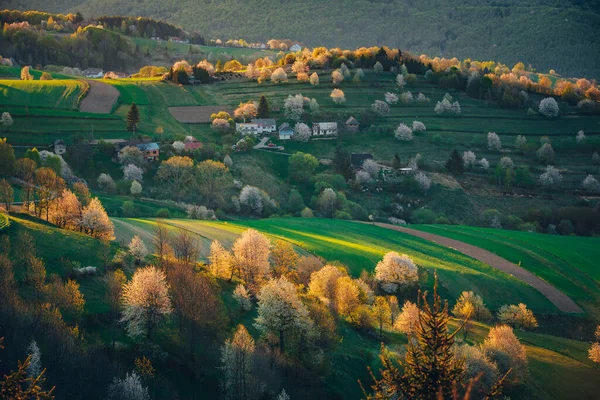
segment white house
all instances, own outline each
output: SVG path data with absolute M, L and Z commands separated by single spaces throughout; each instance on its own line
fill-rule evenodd
M 337 122 L 321 122 L 317 123 L 313 123 L 312 132 L 312 136 L 337 136 L 338 132 L 338 127 Z
M 83 76 L 87 78 L 102 78 L 104 75 L 104 73 L 102 69 L 93 68 L 89 68 L 84 71 L 83 72 Z
M 274 119 L 254 119 L 247 123 L 236 123 L 236 132 L 242 135 L 266 135 L 271 134 L 277 132 L 276 123 Z
M 299 44 L 296 44 L 292 45 L 289 49 L 289 51 L 294 52 L 298 52 L 302 50 L 302 48 Z

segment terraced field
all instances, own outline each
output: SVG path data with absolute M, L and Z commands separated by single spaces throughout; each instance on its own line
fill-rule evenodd
M 600 239 L 584 237 L 570 237 L 523 232 L 461 226 L 419 225 L 413 225 L 412 228 L 462 241 L 490 251 L 506 259 L 523 267 L 553 285 L 572 298 L 589 313 L 597 318 L 600 317 L 598 306 L 600 302 L 600 268 L 597 261 L 600 257 Z
M 87 83 L 79 80 L 71 79 L 69 80 L 31 81 L 9 80 L 0 80 L 0 107 L 8 106 L 15 107 L 23 107 L 73 110 L 78 108 L 79 95 L 86 90 Z
M 431 285 L 434 269 L 439 273 L 446 297 L 456 299 L 463 290 L 474 290 L 485 298 L 490 307 L 495 309 L 508 302 L 517 302 L 522 301 L 538 312 L 557 313 L 558 311 L 544 296 L 525 284 L 491 267 L 458 252 L 412 236 L 369 225 L 358 224 L 348 221 L 312 219 L 271 219 L 251 221 L 236 221 L 228 223 L 170 219 L 164 221 L 174 229 L 184 228 L 198 235 L 201 246 L 201 258 L 205 259 L 209 253 L 210 243 L 216 238 L 228 248 L 245 229 L 253 228 L 265 233 L 274 238 L 281 238 L 290 242 L 302 251 L 316 255 L 330 261 L 338 261 L 348 266 L 354 276 L 359 276 L 362 270 L 373 271 L 376 264 L 387 251 L 395 251 L 409 255 L 426 271 L 421 282 L 427 287 Z M 127 244 L 134 235 L 139 235 L 151 248 L 151 236 L 155 220 L 135 219 L 114 219 L 117 240 Z

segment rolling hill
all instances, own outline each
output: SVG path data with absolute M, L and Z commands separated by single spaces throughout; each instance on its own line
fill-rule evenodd
M 119 14 L 148 16 L 178 24 L 188 31 L 197 30 L 208 38 L 259 40 L 264 41 L 273 38 L 298 40 L 311 47 L 322 46 L 351 48 L 363 46 L 388 45 L 419 54 L 487 60 L 491 59 L 510 64 L 522 61 L 526 64 L 530 63 L 539 70 L 555 69 L 558 73 L 598 78 L 599 54 L 590 50 L 596 46 L 595 40 L 600 32 L 600 17 L 598 0 L 578 1 L 507 0 L 491 2 L 471 0 L 449 2 L 438 0 L 354 0 L 325 4 L 319 0 L 297 1 L 284 0 L 274 3 L 261 0 L 225 0 L 216 2 L 187 0 L 171 3 L 154 0 L 142 0 L 124 3 L 118 0 L 47 0 L 9 0 L 2 3 L 5 8 L 34 9 L 56 12 L 80 11 L 86 16 L 113 15 L 117 9 Z

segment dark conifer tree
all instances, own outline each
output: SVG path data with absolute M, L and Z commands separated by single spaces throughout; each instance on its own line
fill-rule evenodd
M 132 103 L 126 117 L 126 124 L 127 130 L 128 130 L 135 133 L 136 129 L 137 131 L 137 126 L 140 120 L 140 115 L 139 110 L 136 104 Z
M 399 170 L 401 167 L 401 160 L 398 154 L 399 153 L 396 153 L 393 158 L 392 161 L 392 168 L 395 170 Z
M 461 156 L 455 148 L 451 154 L 449 158 L 445 164 L 445 167 L 449 173 L 460 175 L 464 172 L 464 162 Z
M 269 118 L 270 114 L 269 105 L 267 100 L 264 95 L 261 95 L 259 102 L 257 113 L 258 118 Z
M 351 178 L 353 174 L 351 163 L 351 158 L 349 153 L 343 148 L 340 142 L 335 149 L 334 157 L 332 163 L 335 172 L 341 174 L 347 179 Z

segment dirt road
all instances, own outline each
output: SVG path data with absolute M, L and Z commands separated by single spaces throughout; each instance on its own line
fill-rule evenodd
M 382 223 L 375 223 L 375 225 L 405 233 L 451 248 L 500 270 L 526 283 L 537 290 L 547 298 L 560 310 L 567 313 L 583 313 L 582 309 L 569 297 L 550 284 L 523 268 L 487 250 L 456 240 L 445 237 L 405 227 Z

